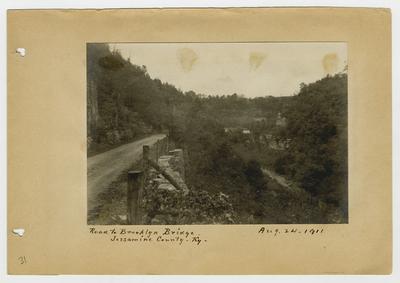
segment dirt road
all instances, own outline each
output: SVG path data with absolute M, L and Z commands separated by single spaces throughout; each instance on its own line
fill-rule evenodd
M 97 198 L 100 193 L 107 189 L 110 184 L 120 175 L 122 171 L 128 169 L 134 162 L 138 160 L 141 155 L 143 145 L 153 145 L 157 140 L 165 137 L 165 134 L 157 134 L 116 148 L 108 151 L 88 158 L 87 169 L 87 177 L 88 211 L 90 211 L 98 205 Z
M 267 168 L 262 168 L 262 171 L 269 177 L 274 180 L 280 185 L 284 188 L 288 190 L 288 191 L 295 192 L 300 193 L 298 192 L 303 192 L 303 190 L 295 185 L 284 177 L 278 174 L 271 170 L 265 169 Z

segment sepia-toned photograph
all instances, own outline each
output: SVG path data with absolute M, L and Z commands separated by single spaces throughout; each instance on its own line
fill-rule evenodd
M 239 42 L 235 43 L 87 43 L 87 223 L 91 225 L 175 225 L 198 224 L 344 224 L 349 223 L 348 202 L 348 183 L 347 44 L 343 42 Z

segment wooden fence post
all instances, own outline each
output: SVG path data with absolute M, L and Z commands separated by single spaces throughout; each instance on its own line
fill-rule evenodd
M 143 173 L 144 177 L 143 175 L 144 182 L 146 182 L 148 175 L 149 166 L 149 162 L 148 162 L 150 158 L 150 147 L 148 145 L 144 145 L 143 148 L 143 160 L 142 165 Z
M 167 154 L 169 151 L 169 137 L 168 134 L 165 138 L 166 144 L 165 153 Z
M 164 155 L 168 152 L 167 149 L 167 137 L 164 137 L 163 140 L 163 155 Z
M 127 201 L 127 205 L 128 211 L 127 216 L 128 224 L 132 225 L 136 225 L 141 224 L 140 213 L 140 201 L 139 196 L 143 186 L 143 171 L 128 171 L 128 184 Z
M 160 156 L 164 155 L 164 139 L 160 139 L 159 142 L 160 140 Z
M 159 163 L 158 162 L 158 161 L 160 154 L 160 140 L 157 140 L 156 144 L 155 145 L 156 150 L 155 151 L 156 153 L 155 162 Z
M 171 148 L 170 143 L 170 139 L 168 135 L 166 138 L 166 153 L 168 153 L 169 152 Z

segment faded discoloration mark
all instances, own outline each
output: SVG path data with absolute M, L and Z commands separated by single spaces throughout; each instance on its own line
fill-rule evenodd
M 179 63 L 180 63 L 181 67 L 184 72 L 190 72 L 197 61 L 198 60 L 198 56 L 195 51 L 189 48 L 182 48 L 177 51 L 177 55 Z
M 335 53 L 329 53 L 324 56 L 322 60 L 322 64 L 324 69 L 325 74 L 329 74 L 330 75 L 335 73 L 338 71 L 339 59 L 337 54 Z
M 80 150 L 83 152 L 85 152 L 87 146 L 87 142 L 83 141 L 81 142 L 80 143 Z
M 232 82 L 232 78 L 229 76 L 222 76 L 224 77 L 220 77 L 216 80 L 219 82 L 224 83 L 230 83 Z
M 262 64 L 267 56 L 265 53 L 259 52 L 251 52 L 249 56 L 249 62 L 250 70 L 253 71 L 259 68 Z

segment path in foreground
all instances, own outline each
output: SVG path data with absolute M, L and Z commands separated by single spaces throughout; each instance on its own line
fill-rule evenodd
M 297 192 L 297 193 L 301 192 L 305 192 L 304 190 L 298 187 L 288 180 L 283 176 L 279 175 L 273 171 L 265 168 L 262 168 L 262 171 L 270 178 L 274 180 L 280 185 L 284 188 L 291 192 Z
M 112 182 L 125 170 L 129 168 L 132 164 L 140 158 L 143 145 L 153 145 L 157 140 L 165 137 L 165 134 L 157 134 L 113 149 L 108 151 L 88 158 L 87 169 L 87 185 L 88 211 L 90 211 L 98 205 L 97 199 L 100 193 L 107 189 Z

